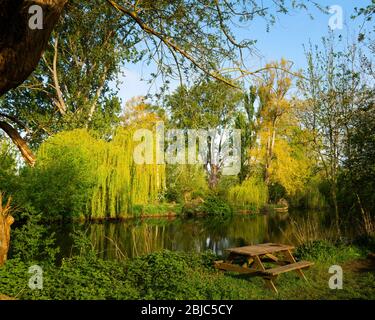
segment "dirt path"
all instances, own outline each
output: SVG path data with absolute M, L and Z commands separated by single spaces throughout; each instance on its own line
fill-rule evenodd
M 0 300 L 15 300 L 15 298 L 12 298 L 8 296 L 0 294 Z
M 374 272 L 375 274 L 375 255 L 374 253 L 368 255 L 367 259 L 360 259 L 352 261 L 349 262 L 344 265 L 345 269 L 354 272 L 362 273 L 363 272 Z

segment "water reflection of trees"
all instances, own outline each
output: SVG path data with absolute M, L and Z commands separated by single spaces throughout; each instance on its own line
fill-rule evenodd
M 306 218 L 306 214 L 291 213 L 289 214 L 279 214 L 248 216 L 235 216 L 229 219 L 198 218 L 194 219 L 158 219 L 130 220 L 123 222 L 115 222 L 95 223 L 70 227 L 59 231 L 59 245 L 63 247 L 62 254 L 67 255 L 70 249 L 66 247 L 72 244 L 68 235 L 74 228 L 85 229 L 100 256 L 105 259 L 117 259 L 137 256 L 164 249 L 201 252 L 210 249 L 219 254 L 223 253 L 225 248 L 267 242 L 292 243 L 293 226 L 290 222 L 290 217 L 296 220 Z M 324 214 L 312 213 L 322 226 L 324 225 Z
M 254 243 L 262 242 L 268 229 L 266 222 L 267 218 L 263 216 L 257 217 L 243 217 L 239 216 L 229 219 L 221 220 L 205 218 L 184 220 L 177 219 L 173 221 L 169 221 L 162 225 L 154 221 L 130 222 L 116 223 L 94 224 L 90 225 L 90 237 L 95 247 L 103 258 L 108 259 L 112 258 L 117 258 L 123 254 L 128 257 L 137 256 L 164 249 L 201 252 L 209 249 L 222 255 L 225 248 L 232 246 L 239 246 Z M 120 249 L 122 254 L 118 254 Z

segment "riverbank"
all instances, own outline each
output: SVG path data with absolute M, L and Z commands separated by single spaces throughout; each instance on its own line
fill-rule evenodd
M 44 223 L 34 217 L 30 220 L 14 226 L 12 230 L 11 249 L 9 253 L 9 258 L 13 258 L 15 254 L 14 246 L 23 238 L 25 233 L 31 238 L 35 238 L 34 229 L 42 231 L 44 235 L 54 235 L 54 246 L 60 249 L 58 256 L 59 260 L 66 258 L 79 253 L 74 243 L 74 235 L 77 231 L 82 232 L 89 238 L 102 259 L 117 259 L 123 256 L 131 258 L 165 249 L 169 250 L 190 252 L 195 251 L 202 252 L 210 249 L 217 254 L 222 254 L 226 248 L 258 243 L 268 242 L 283 243 L 297 246 L 302 243 L 320 239 L 337 239 L 330 223 L 326 221 L 326 214 L 319 212 L 302 212 L 292 211 L 288 214 L 258 214 L 242 215 L 235 214 L 228 217 L 198 217 L 186 218 L 178 216 L 159 218 L 154 217 L 107 221 L 84 221 L 79 223 L 66 221 L 53 223 Z M 43 242 L 46 236 L 39 236 L 38 242 Z M 343 231 L 342 236 L 351 236 Z M 27 247 L 27 244 L 21 243 L 20 246 Z
M 261 278 L 249 278 L 232 273 L 224 273 L 213 269 L 213 262 L 220 257 L 210 252 L 200 253 L 187 253 L 164 250 L 132 259 L 125 259 L 121 261 L 112 261 L 99 258 L 96 253 L 90 249 L 85 240 L 80 239 L 81 254 L 63 260 L 61 266 L 56 266 L 50 261 L 22 261 L 18 259 L 11 259 L 0 270 L 0 292 L 4 295 L 20 299 L 178 299 L 325 299 L 375 299 L 375 260 L 367 256 L 371 250 L 365 246 L 334 244 L 321 241 L 297 248 L 296 255 L 299 259 L 309 259 L 316 264 L 305 272 L 308 282 L 302 281 L 292 273 L 283 275 L 277 281 L 279 295 L 272 292 L 266 288 Z M 28 286 L 28 267 L 37 263 L 43 267 L 43 290 L 31 290 Z M 342 266 L 344 277 L 342 290 L 333 290 L 329 288 L 328 283 L 330 277 L 329 268 L 332 264 Z

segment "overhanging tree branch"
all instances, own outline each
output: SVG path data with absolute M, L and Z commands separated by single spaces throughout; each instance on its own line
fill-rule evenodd
M 121 12 L 135 21 L 140 27 L 143 30 L 147 33 L 152 35 L 156 37 L 162 41 L 166 46 L 172 49 L 180 54 L 188 60 L 196 67 L 213 78 L 217 80 L 225 83 L 230 86 L 234 88 L 238 88 L 238 86 L 227 78 L 223 77 L 218 73 L 208 70 L 186 51 L 173 42 L 173 40 L 167 37 L 161 33 L 152 28 L 143 21 L 141 17 L 138 16 L 137 12 L 128 9 L 118 4 L 112 0 L 105 0 L 117 10 Z
M 33 153 L 27 145 L 25 141 L 20 135 L 16 129 L 11 126 L 11 125 L 4 121 L 0 121 L 0 129 L 2 129 L 11 139 L 20 151 L 22 155 L 25 160 L 29 165 L 34 166 L 35 164 L 36 159 Z
M 20 0 L 0 0 L 0 62 L 0 96 L 23 83 L 35 69 L 48 43 L 52 31 L 56 24 L 65 5 L 68 0 L 32 0 L 28 1 Z M 0 121 L 0 127 L 11 139 L 18 148 L 26 162 L 32 166 L 35 164 L 35 156 L 17 130 L 8 123 L 4 121 Z M 43 11 L 43 29 L 33 29 L 29 27 L 29 18 L 30 20 L 29 8 L 33 5 L 39 5 Z

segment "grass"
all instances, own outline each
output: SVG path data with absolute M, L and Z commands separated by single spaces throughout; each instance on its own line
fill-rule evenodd
M 133 208 L 133 212 L 134 216 L 139 217 L 154 217 L 169 216 L 173 216 L 180 215 L 182 210 L 182 205 L 178 204 L 164 203 L 160 203 L 158 204 L 136 205 Z
M 252 278 L 231 273 L 224 273 L 213 268 L 213 260 L 220 258 L 209 252 L 201 254 L 164 251 L 149 254 L 132 260 L 116 261 L 105 261 L 97 258 L 95 252 L 88 250 L 85 254 L 64 260 L 60 267 L 44 264 L 44 289 L 40 291 L 32 291 L 27 287 L 29 263 L 14 259 L 9 261 L 0 271 L 0 293 L 20 299 L 187 299 L 251 299 L 375 299 L 375 268 L 365 272 L 352 267 L 354 263 L 362 263 L 367 253 L 366 249 L 350 245 L 335 245 L 324 242 L 314 242 L 308 246 L 299 248 L 296 253 L 300 259 L 308 258 L 315 262 L 314 266 L 305 272 L 308 282 L 301 280 L 293 273 L 282 274 L 275 283 L 280 293 L 276 294 L 266 288 L 262 279 L 258 277 Z M 344 270 L 343 290 L 331 290 L 328 286 L 329 279 L 332 275 L 327 271 L 332 264 L 339 264 Z
M 315 265 L 305 272 L 308 282 L 302 280 L 294 273 L 281 274 L 275 283 L 280 293 L 276 294 L 266 288 L 262 278 L 252 278 L 232 273 L 224 273 L 213 268 L 213 261 L 223 259 L 211 252 L 199 253 L 175 252 L 166 250 L 147 254 L 129 260 L 124 255 L 121 261 L 101 260 L 91 241 L 83 232 L 76 232 L 73 237 L 77 254 L 56 264 L 56 249 L 51 237 L 36 220 L 31 222 L 13 234 L 12 247 L 14 252 L 12 256 L 0 270 L 0 295 L 21 299 L 117 299 L 121 300 L 134 299 L 178 299 L 182 300 L 201 299 L 213 300 L 242 299 L 246 300 L 261 299 L 375 299 L 375 260 L 365 259 L 370 251 L 374 250 L 375 237 L 364 237 L 352 243 L 322 240 L 315 240 L 316 235 L 309 237 L 308 241 L 298 246 L 295 252 L 296 259 L 313 261 Z M 328 269 L 333 265 L 339 265 L 344 269 L 343 290 L 331 290 L 327 284 L 331 276 Z M 30 275 L 28 271 L 29 267 L 36 264 L 43 267 L 43 290 L 31 290 L 28 286 Z

